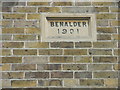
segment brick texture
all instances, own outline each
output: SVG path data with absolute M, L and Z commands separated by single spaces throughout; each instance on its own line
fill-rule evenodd
M 119 42 L 120 38 L 119 25 L 120 21 L 119 8 L 120 3 L 118 1 L 110 0 L 104 0 L 100 1 L 88 0 L 89 1 L 81 0 L 25 0 L 21 2 L 7 1 L 8 2 L 1 0 L 0 5 L 2 2 L 1 9 L 1 16 L 0 27 L 3 29 L 0 36 L 1 40 L 1 57 L 2 65 L 1 63 L 0 68 L 2 71 L 2 83 L 0 80 L 0 84 L 2 84 L 2 90 L 61 90 L 110 90 L 116 90 L 120 84 L 118 81 L 119 76 L 120 64 L 119 66 L 120 60 L 119 54 L 120 50 L 120 46 Z M 76 15 L 76 13 L 81 15 L 83 14 L 87 15 L 88 14 L 95 14 L 96 22 L 94 21 L 96 25 L 96 32 L 97 40 L 95 41 L 81 41 L 58 41 L 50 42 L 52 41 L 44 42 L 42 40 L 42 31 L 43 33 L 42 24 L 42 14 L 54 13 L 52 14 L 61 13 L 73 14 Z

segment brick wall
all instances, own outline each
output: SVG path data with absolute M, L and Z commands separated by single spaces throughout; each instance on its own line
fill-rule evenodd
M 120 40 L 119 36 L 118 26 L 119 22 L 118 20 L 119 16 L 118 12 L 120 12 L 118 7 L 119 3 L 117 2 L 79 2 L 72 0 L 68 2 L 57 2 L 50 0 L 47 2 L 3 2 L 2 5 L 2 63 L 2 88 L 60 88 L 118 88 L 118 71 L 120 68 L 118 64 L 120 60 L 118 56 L 120 44 L 118 44 L 118 40 Z M 41 13 L 48 13 L 53 13 L 96 13 L 97 29 L 97 42 L 79 41 L 81 42 L 41 42 L 41 32 L 40 27 Z

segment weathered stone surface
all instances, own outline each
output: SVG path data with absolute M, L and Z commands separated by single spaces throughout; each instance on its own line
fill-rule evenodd
M 93 47 L 96 48 L 117 48 L 117 43 L 115 42 L 93 42 Z
M 76 42 L 75 45 L 76 48 L 88 48 L 92 47 L 92 43 L 90 42 Z
M 9 64 L 3 64 L 2 67 L 2 71 L 10 71 L 11 69 L 11 65 Z
M 37 81 L 33 80 L 12 80 L 11 83 L 12 87 L 17 87 L 15 88 L 19 87 L 17 88 L 22 87 L 20 88 L 25 87 L 35 87 L 37 83 Z
M 110 49 L 90 49 L 89 52 L 90 55 L 112 55 L 112 50 Z
M 62 49 L 40 49 L 39 51 L 39 55 L 62 55 L 62 51 L 63 53 Z
M 46 57 L 40 56 L 35 56 L 33 57 L 24 57 L 23 61 L 24 63 L 37 64 L 44 64 L 48 63 L 48 57 L 44 56 Z
M 64 86 L 67 87 L 74 87 L 72 86 L 76 87 L 79 86 L 78 80 L 76 79 L 66 79 L 62 80 L 64 81 Z
M 25 78 L 29 79 L 30 78 L 49 78 L 49 72 L 26 72 L 25 74 Z
M 61 8 L 59 7 L 39 7 L 38 10 L 38 12 L 48 12 L 57 13 L 61 12 Z
M 75 56 L 74 59 L 75 63 L 92 63 L 92 57 L 88 56 L 83 57 L 85 56 Z
M 26 42 L 25 45 L 26 48 L 48 48 L 49 47 L 49 43 L 45 42 Z
M 92 64 L 88 65 L 88 70 L 91 70 L 89 71 L 94 70 L 92 71 L 99 70 L 112 70 L 112 64 Z
M 38 64 L 37 66 L 37 70 L 61 70 L 61 65 L 59 64 Z
M 52 72 L 51 74 L 51 78 L 73 78 L 73 73 L 71 72 Z
M 2 78 L 5 79 L 23 79 L 23 72 L 3 72 L 2 74 Z
M 94 8 L 90 7 L 63 7 L 62 10 L 62 12 L 67 13 L 90 13 L 94 12 Z
M 118 85 L 118 79 L 111 78 L 113 79 L 105 79 L 105 83 L 104 81 L 105 85 L 105 86 L 110 87 L 117 87 Z
M 13 12 L 34 12 L 35 14 L 36 10 L 36 7 L 14 7 L 13 10 Z
M 94 78 L 118 78 L 118 72 L 111 71 L 109 72 L 94 72 L 93 74 Z
M 23 42 L 3 42 L 2 45 L 3 48 L 22 48 L 24 44 Z
M 51 48 L 73 48 L 73 42 L 52 42 L 51 44 Z
M 16 55 L 37 55 L 37 50 L 33 49 L 15 49 L 14 51 L 13 49 L 13 54 Z
M 64 51 L 64 55 L 87 55 L 87 49 L 65 49 Z
M 93 62 L 96 63 L 117 63 L 117 57 L 111 57 L 113 56 L 107 57 L 102 57 L 98 56 L 100 57 L 93 57 Z
M 92 78 L 92 72 L 75 72 L 75 76 L 73 77 L 78 78 Z
M 84 64 L 64 64 L 63 66 L 63 70 L 87 70 L 87 66 Z
M 22 63 L 22 57 L 2 57 L 2 63 Z
M 85 80 L 86 79 L 81 79 L 80 81 L 80 85 L 85 86 L 104 86 L 104 80 L 93 79 L 89 79 Z
M 28 70 L 36 70 L 36 65 L 34 64 L 16 64 L 12 65 L 12 70 L 15 71 Z

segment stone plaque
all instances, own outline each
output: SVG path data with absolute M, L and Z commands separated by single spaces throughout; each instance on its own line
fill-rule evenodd
M 42 35 L 42 41 L 45 42 L 50 42 L 54 41 L 52 42 L 59 41 L 96 41 L 96 24 L 95 15 L 93 14 L 55 14 L 57 13 L 53 14 L 47 13 L 49 14 L 42 14 L 41 27 L 42 33 L 41 37 Z

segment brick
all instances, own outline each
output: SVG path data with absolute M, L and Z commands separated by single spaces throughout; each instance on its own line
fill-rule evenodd
M 9 80 L 2 80 L 2 88 L 10 88 L 11 86 L 11 81 Z
M 12 80 L 11 83 L 12 87 L 35 87 L 37 83 L 37 81 L 33 80 Z
M 2 27 L 12 27 L 13 25 L 13 21 L 11 20 L 7 21 L 6 19 L 6 21 L 2 21 Z
M 50 63 L 72 63 L 73 61 L 73 57 L 69 57 L 61 56 L 62 57 L 58 56 L 60 57 L 50 57 Z
M 63 64 L 63 70 L 87 70 L 87 66 L 84 64 Z
M 15 27 L 19 28 L 17 27 L 21 28 L 25 27 L 24 28 L 30 27 L 28 28 L 36 28 L 37 27 L 38 29 L 39 25 L 39 22 L 35 21 L 28 21 L 21 20 L 17 21 L 14 21 L 14 27 Z
M 22 57 L 2 57 L 2 63 L 22 63 Z
M 111 35 L 107 35 L 99 34 L 97 36 L 97 40 L 111 40 Z
M 92 71 L 90 70 L 92 70 L 96 71 L 94 70 L 112 70 L 112 64 L 92 64 L 88 65 L 88 70 Z
M 60 80 L 50 80 L 49 82 L 49 86 L 62 86 L 62 81 Z
M 49 48 L 49 43 L 45 42 L 26 42 L 25 45 L 26 48 Z
M 120 21 L 116 20 L 112 20 L 111 22 L 110 20 L 110 25 L 113 26 L 119 26 L 120 22 Z
M 119 64 L 114 64 L 113 67 L 114 70 L 120 70 L 120 64 L 118 63 Z
M 53 4 L 51 5 L 56 6 L 72 6 L 74 4 L 71 2 L 53 2 Z
M 99 27 L 98 29 L 97 27 L 97 32 L 100 33 L 117 33 L 117 29 L 109 27 Z
M 37 70 L 61 70 L 61 65 L 59 64 L 37 64 Z
M 40 14 L 27 14 L 27 19 L 40 19 Z
M 118 87 L 118 79 L 105 79 L 104 82 L 105 86 L 110 87 Z
M 37 64 L 44 64 L 48 63 L 48 57 L 38 56 L 34 57 L 24 57 L 23 61 L 24 63 Z
M 104 80 L 100 79 L 102 80 L 94 79 L 81 79 L 80 81 L 80 85 L 83 86 L 104 86 Z
M 85 56 L 75 56 L 74 59 L 75 63 L 92 63 L 92 57 L 88 56 L 83 57 Z
M 38 10 L 38 12 L 52 12 L 56 13 L 61 12 L 61 8 L 59 7 L 39 7 Z
M 11 65 L 9 64 L 3 64 L 2 67 L 2 71 L 10 71 L 11 69 Z
M 109 12 L 109 8 L 107 7 L 95 7 L 95 11 L 98 12 Z
M 13 49 L 13 54 L 16 55 L 37 55 L 37 50 L 33 49 L 15 49 L 14 51 Z
M 4 14 L 3 12 L 3 19 L 25 19 L 26 15 L 24 14 Z
M 26 28 L 25 31 L 26 34 L 40 34 L 41 32 L 40 28 Z
M 92 78 L 92 72 L 75 72 L 75 73 L 74 77 L 77 78 Z
M 2 74 L 2 78 L 5 79 L 22 79 L 23 77 L 23 72 L 3 72 Z
M 18 33 L 16 34 L 20 33 L 24 33 L 24 28 L 3 28 L 2 31 L 2 33 L 9 34 L 15 34 Z
M 50 2 L 28 2 L 27 5 L 30 6 L 49 6 L 50 4 Z
M 93 62 L 96 63 L 117 63 L 117 57 L 112 56 L 114 57 L 111 56 L 109 57 L 93 57 Z
M 12 39 L 12 35 L 3 35 L 1 36 L 3 41 L 10 40 Z
M 40 49 L 39 51 L 39 55 L 62 55 L 62 49 Z
M 66 79 L 62 80 L 64 81 L 64 86 L 67 87 L 74 87 L 72 86 L 76 87 L 79 86 L 78 80 L 76 79 Z
M 63 7 L 62 10 L 63 13 L 90 13 L 94 12 L 94 8 L 92 7 Z
M 113 40 L 120 40 L 120 34 L 113 34 L 112 37 Z
M 115 6 L 117 4 L 114 2 L 92 2 L 92 5 L 95 6 Z
M 110 11 L 113 12 L 120 12 L 119 8 L 117 7 L 110 7 Z
M 21 12 L 25 13 L 36 12 L 36 7 L 14 7 L 13 10 L 13 12 Z
M 118 78 L 118 73 L 113 71 L 108 71 L 110 72 L 94 72 L 93 74 L 94 78 Z
M 50 43 L 51 47 L 54 48 L 73 48 L 73 42 L 54 42 Z
M 10 49 L 2 49 L 2 56 L 10 56 L 12 53 Z
M 109 26 L 108 20 L 97 20 L 97 26 Z
M 22 42 L 3 42 L 2 45 L 3 48 L 23 48 L 24 43 Z
M 96 15 L 97 19 L 116 19 L 116 14 L 98 14 Z
M 51 78 L 73 78 L 73 73 L 71 72 L 51 72 Z
M 25 2 L 4 2 L 3 1 L 2 6 L 17 6 L 15 5 L 20 6 L 25 6 Z
M 39 80 L 38 82 L 38 86 L 62 86 L 62 81 L 57 79 L 55 80 Z
M 36 65 L 34 64 L 13 64 L 12 66 L 12 70 L 15 71 L 28 70 L 36 70 Z
M 89 52 L 90 55 L 112 55 L 112 50 L 110 49 L 90 49 Z
M 90 42 L 76 42 L 75 44 L 75 48 L 88 48 L 92 47 L 92 43 Z
M 76 6 L 91 6 L 91 2 L 77 2 L 76 0 L 75 5 Z
M 32 40 L 36 40 L 36 35 L 14 35 L 13 38 L 14 40 L 21 41 L 28 40 L 26 41 Z
M 12 7 L 4 6 L 2 6 L 2 12 L 11 12 L 12 11 Z
M 49 80 L 38 80 L 38 86 L 49 86 Z
M 64 55 L 87 55 L 87 49 L 65 49 L 64 51 Z
M 26 72 L 25 74 L 25 78 L 29 78 L 27 79 L 32 78 L 49 78 L 49 72 Z
M 119 55 L 120 51 L 120 49 L 114 49 L 114 55 Z
M 115 42 L 94 42 L 93 45 L 94 48 L 117 48 L 117 43 Z

